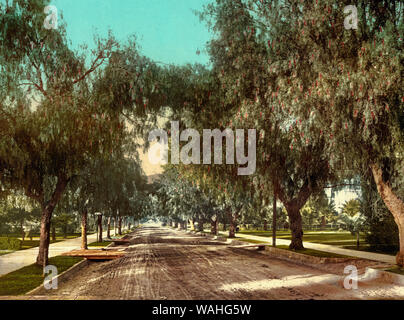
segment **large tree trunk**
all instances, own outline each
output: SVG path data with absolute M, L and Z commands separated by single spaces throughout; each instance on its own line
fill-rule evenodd
M 290 242 L 289 248 L 293 250 L 299 250 L 304 249 L 303 243 L 303 239 L 302 218 L 300 213 L 300 209 L 304 206 L 310 196 L 313 192 L 313 180 L 311 187 L 309 180 L 306 180 L 303 185 L 300 189 L 297 195 L 292 198 L 288 197 L 284 190 L 282 188 L 278 181 L 274 181 L 274 187 L 277 198 L 281 200 L 285 207 L 289 218 L 289 222 L 292 235 L 291 244 Z M 322 185 L 315 185 L 315 190 L 321 190 Z
M 229 238 L 235 238 L 236 229 L 237 225 L 237 216 L 229 211 L 228 214 L 229 219 L 230 221 L 229 234 Z
M 292 233 L 292 239 L 289 248 L 295 250 L 299 250 L 304 249 L 303 242 L 303 241 L 302 218 L 300 212 L 300 207 L 294 203 L 293 202 L 286 205 L 285 206 L 289 217 L 291 233 Z
M 37 258 L 37 264 L 45 267 L 48 263 L 48 257 L 50 233 L 50 225 L 52 213 L 52 209 L 47 206 L 42 209 L 41 225 L 40 232 L 40 239 L 39 252 Z
M 118 235 L 117 234 L 117 217 L 115 214 L 114 221 L 114 236 Z
M 52 209 L 47 206 L 46 206 L 42 208 L 42 213 L 41 222 L 40 235 L 39 252 L 38 254 L 36 263 L 41 266 L 45 267 L 48 263 L 49 240 L 50 232 L 50 225 L 52 213 Z
M 121 235 L 122 235 L 122 218 L 123 217 L 119 216 L 118 221 L 118 234 Z
M 110 233 L 111 217 L 108 217 L 107 224 L 107 238 L 110 239 L 111 239 Z
M 272 243 L 273 247 L 276 247 L 276 240 L 277 222 L 277 198 L 275 194 L 274 193 L 273 202 L 273 224 L 272 226 L 273 230 L 272 239 L 273 239 Z
M 102 236 L 103 232 L 102 223 L 102 214 L 101 214 L 97 216 L 98 228 L 98 242 L 103 242 L 103 238 Z
M 212 219 L 211 220 L 211 234 L 213 235 L 217 235 L 217 227 L 218 219 L 216 218 Z
M 399 266 L 404 267 L 404 203 L 393 191 L 391 187 L 388 182 L 384 181 L 383 177 L 383 173 L 381 169 L 376 165 L 372 163 L 371 168 L 376 185 L 379 193 L 382 199 L 389 210 L 391 212 L 398 227 L 399 233 L 399 244 L 400 250 L 396 257 L 396 261 Z
M 87 209 L 84 209 L 82 213 L 81 220 L 81 249 L 86 250 L 88 249 L 87 236 Z
M 41 219 L 40 237 L 39 250 L 36 262 L 39 265 L 45 267 L 48 263 L 48 258 L 50 238 L 50 232 L 51 220 L 52 214 L 63 193 L 66 188 L 69 181 L 67 177 L 63 176 L 59 176 L 56 187 L 52 195 L 50 200 L 46 204 L 42 198 L 41 203 L 42 214 Z

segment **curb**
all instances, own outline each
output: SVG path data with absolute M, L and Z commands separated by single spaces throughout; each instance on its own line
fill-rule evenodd
M 375 278 L 395 284 L 399 285 L 404 286 L 404 275 L 402 275 L 380 269 L 372 268 L 368 267 L 364 276 L 365 280 L 371 279 L 375 279 Z
M 265 250 L 270 254 L 279 258 L 287 260 L 296 263 L 300 263 L 308 265 L 314 265 L 332 263 L 338 263 L 350 261 L 359 260 L 359 258 L 351 257 L 353 258 L 337 258 L 321 257 L 311 256 L 291 251 L 272 247 L 270 246 L 265 246 Z
M 110 244 L 105 247 L 105 248 L 114 247 L 115 247 L 115 246 L 114 242 L 111 242 Z
M 85 259 L 81 261 L 72 266 L 68 269 L 54 278 L 58 280 L 58 283 L 61 282 L 85 267 L 89 264 L 89 260 Z M 34 289 L 26 293 L 25 296 L 29 296 L 38 295 L 41 291 L 45 290 L 44 285 L 45 284 L 41 284 L 41 285 Z
M 74 274 L 85 267 L 88 266 L 90 261 L 86 259 L 85 259 L 81 261 L 72 266 L 68 269 L 54 278 L 58 280 L 58 283 L 63 281 L 67 279 Z M 26 293 L 25 295 L 29 296 L 38 295 L 41 291 L 45 290 L 44 285 L 45 284 L 41 284 L 41 285 L 34 289 Z M 114 243 L 112 241 L 106 248 L 110 247 L 114 247 Z
M 236 245 L 244 245 L 249 243 L 247 242 L 234 239 L 228 239 L 227 242 L 228 243 Z

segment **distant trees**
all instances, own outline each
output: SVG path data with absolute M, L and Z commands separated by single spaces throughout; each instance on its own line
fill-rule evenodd
M 304 224 L 310 228 L 315 224 L 320 226 L 320 228 L 325 228 L 326 224 L 332 224 L 336 222 L 337 218 L 337 213 L 334 202 L 328 198 L 324 191 L 316 196 L 311 196 L 301 211 Z
M 2 204 L 0 207 L 0 219 L 2 220 L 3 228 L 6 229 L 8 228 L 7 233 L 11 232 L 19 234 L 23 241 L 24 241 L 27 234 L 33 234 L 32 226 L 39 223 L 41 217 L 41 213 L 39 208 L 35 207 L 32 202 L 28 198 L 21 194 L 18 193 L 13 195 L 9 195 L 7 198 L 3 199 Z
M 52 220 L 53 229 L 52 236 L 53 240 L 57 240 L 55 238 L 55 233 L 57 227 L 61 230 L 64 237 L 66 239 L 68 234 L 72 227 L 72 222 L 74 221 L 74 217 L 72 214 L 66 213 L 61 213 L 63 214 L 55 215 L 55 216 Z
M 342 224 L 344 229 L 350 231 L 352 235 L 356 235 L 357 239 L 357 248 L 359 248 L 360 244 L 360 232 L 365 231 L 365 224 L 366 220 L 365 216 L 359 212 L 352 216 L 344 213 L 340 215 L 339 220 Z
M 361 209 L 361 204 L 359 200 L 355 199 L 350 199 L 352 200 L 347 201 L 343 204 L 342 211 L 342 213 L 352 217 L 359 213 Z
M 7 221 L 13 228 L 16 231 L 20 234 L 23 241 L 25 240 L 26 233 L 27 233 L 33 230 L 26 230 L 24 225 L 28 222 L 34 222 L 40 220 L 40 212 L 38 208 L 35 208 L 29 211 L 24 208 L 13 207 L 8 209 L 6 217 Z

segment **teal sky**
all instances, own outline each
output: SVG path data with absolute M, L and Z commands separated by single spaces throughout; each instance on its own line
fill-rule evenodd
M 209 59 L 205 52 L 205 44 L 210 39 L 210 35 L 204 22 L 200 22 L 198 17 L 191 10 L 202 10 L 204 4 L 209 4 L 210 0 L 53 0 L 50 4 L 57 7 L 58 13 L 63 12 L 64 20 L 67 24 L 67 34 L 75 48 L 84 43 L 92 47 L 93 43 L 93 35 L 96 33 L 105 37 L 110 28 L 119 41 L 124 41 L 131 35 L 136 34 L 143 54 L 156 61 L 175 64 L 194 63 L 208 63 Z M 197 50 L 201 51 L 200 55 L 196 55 Z

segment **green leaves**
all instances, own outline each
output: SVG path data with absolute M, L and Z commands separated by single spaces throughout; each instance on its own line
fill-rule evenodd
M 43 28 L 43 10 L 48 1 L 30 1 L 28 6 L 26 2 L 14 1 L 11 7 L 0 7 L 1 19 L 8 19 L 9 23 L 1 24 L 0 35 L 4 40 L 0 54 L 0 71 L 7 79 L 7 90 L 1 89 L 5 96 L 0 105 L 1 122 L 8 123 L 0 138 L 0 174 L 2 174 L 2 184 L 17 190 L 22 190 L 42 204 L 46 203 L 52 193 L 45 192 L 49 187 L 46 183 L 63 174 L 68 178 L 76 174 L 87 163 L 89 159 L 109 155 L 113 152 L 121 152 L 122 141 L 125 136 L 119 114 L 110 113 L 106 117 L 106 111 L 93 87 L 97 79 L 96 72 L 110 56 L 110 52 L 118 46 L 112 36 L 105 40 L 98 39 L 98 49 L 88 67 L 84 55 L 74 53 L 68 46 L 63 24 L 56 30 L 47 30 Z M 15 32 L 16 41 L 12 41 L 9 31 L 10 23 L 18 22 Z M 96 118 L 90 118 L 94 114 Z

